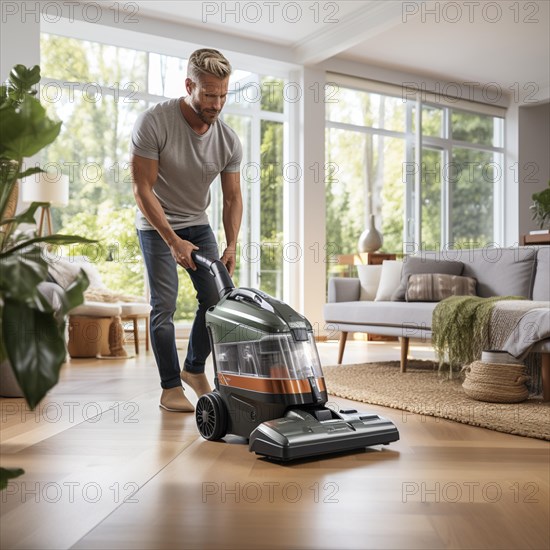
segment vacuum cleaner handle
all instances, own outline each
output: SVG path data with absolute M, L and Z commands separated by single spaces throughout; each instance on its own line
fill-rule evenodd
M 220 299 L 230 292 L 231 290 L 235 288 L 231 278 L 224 264 L 219 260 L 211 260 L 193 251 L 191 254 L 193 261 L 199 266 L 206 268 L 213 275 L 219 295 Z

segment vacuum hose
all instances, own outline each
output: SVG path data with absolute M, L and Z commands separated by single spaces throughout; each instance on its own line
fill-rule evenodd
M 191 256 L 196 265 L 206 268 L 213 275 L 220 299 L 230 292 L 231 290 L 235 288 L 231 278 L 224 264 L 219 260 L 211 260 L 195 252 L 191 252 Z

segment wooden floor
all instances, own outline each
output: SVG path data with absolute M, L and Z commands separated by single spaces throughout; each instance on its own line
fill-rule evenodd
M 225 442 L 207 442 L 198 435 L 193 415 L 163 412 L 158 406 L 158 377 L 152 354 L 141 352 L 137 358 L 124 360 L 73 360 L 63 368 L 61 381 L 34 412 L 27 411 L 21 400 L 1 399 L 1 464 L 6 467 L 22 466 L 27 473 L 1 493 L 0 544 L 1 549 L 163 549 L 167 548 L 224 549 L 332 548 L 336 549 L 549 548 L 549 485 L 550 460 L 549 443 L 385 408 L 356 404 L 357 409 L 381 411 L 397 425 L 402 439 L 392 445 L 285 465 L 274 464 L 249 453 L 242 439 L 229 436 Z M 345 363 L 399 359 L 399 347 L 393 343 L 351 342 L 347 345 Z M 319 344 L 323 366 L 335 363 L 338 343 Z M 430 347 L 410 346 L 413 357 L 432 358 Z M 341 407 L 354 404 L 338 398 Z

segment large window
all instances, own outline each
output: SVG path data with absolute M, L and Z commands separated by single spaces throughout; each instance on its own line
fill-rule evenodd
M 99 245 L 75 246 L 67 253 L 85 256 L 97 265 L 108 287 L 131 295 L 142 295 L 146 292 L 143 263 L 134 225 L 136 207 L 132 192 L 129 164 L 129 147 L 132 128 L 137 115 L 156 102 L 183 95 L 187 64 L 186 59 L 43 33 L 41 37 L 42 99 L 52 115 L 63 121 L 60 137 L 45 152 L 42 165 L 70 176 L 70 205 L 54 211 L 54 224 L 57 230 L 82 234 L 99 240 Z M 235 69 L 231 79 L 229 99 L 222 118 L 239 134 L 243 147 L 241 181 L 245 205 L 235 280 L 237 284 L 255 286 L 282 299 L 282 255 L 275 252 L 282 242 L 284 125 L 286 121 L 282 92 L 284 79 Z M 192 321 L 196 307 L 195 292 L 188 276 L 180 269 L 180 287 L 176 321 Z M 211 203 L 208 214 L 222 251 L 225 240 L 222 219 L 222 199 L 219 179 L 211 186 Z
M 242 77 L 231 87 L 230 99 L 224 110 L 224 120 L 239 133 L 246 150 L 242 160 L 241 183 L 244 205 L 239 254 L 240 260 L 236 284 L 258 288 L 278 298 L 283 298 L 283 266 L 281 250 L 283 239 L 283 217 L 284 213 L 283 198 L 284 154 L 284 126 L 286 122 L 285 104 L 283 100 L 284 80 L 271 76 L 243 73 Z M 223 242 L 223 229 L 220 215 L 211 217 L 217 220 L 219 242 Z M 218 199 L 216 208 L 221 212 L 221 197 L 218 190 Z M 214 186 L 215 192 L 220 187 Z
M 406 107 L 398 98 L 341 87 L 336 87 L 336 95 L 330 85 L 331 94 L 327 101 L 327 142 L 326 146 L 328 175 L 327 200 L 327 242 L 338 243 L 338 253 L 352 253 L 356 251 L 359 236 L 368 225 L 370 214 L 376 215 L 377 226 L 384 234 L 384 250 L 401 250 L 406 199 L 402 171 L 403 164 L 406 158 L 406 135 L 407 113 Z
M 327 87 L 326 153 L 328 174 L 327 197 L 327 241 L 337 243 L 338 252 L 344 254 L 356 252 L 358 239 L 372 213 L 376 216 L 377 226 L 384 236 L 383 250 L 390 252 L 410 251 L 418 248 L 437 249 L 445 247 L 481 246 L 501 239 L 501 211 L 497 208 L 503 192 L 503 118 L 479 111 L 479 106 L 461 104 L 457 106 L 450 102 L 431 102 L 419 97 L 410 99 L 380 91 L 380 85 L 373 85 L 374 91 L 370 91 L 368 82 L 361 86 L 341 85 L 336 82 Z M 417 116 L 417 108 L 421 108 L 421 117 Z
M 63 121 L 61 134 L 53 144 L 46 149 L 42 163 L 45 168 L 62 172 L 70 178 L 70 201 L 66 208 L 53 210 L 54 226 L 65 233 L 79 234 L 100 240 L 97 245 L 73 246 L 67 253 L 73 255 L 83 255 L 98 266 L 107 287 L 133 295 L 144 295 L 143 266 L 133 223 L 135 213 L 131 185 L 128 150 L 130 133 L 136 116 L 150 103 L 137 97 L 137 92 L 146 88 L 147 70 L 147 53 L 45 34 L 41 34 L 41 61 L 43 80 L 40 94 L 42 101 L 54 116 Z

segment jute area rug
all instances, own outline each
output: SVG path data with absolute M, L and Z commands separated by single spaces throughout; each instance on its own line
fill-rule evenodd
M 389 407 L 424 415 L 433 416 L 516 435 L 550 440 L 550 404 L 542 402 L 540 398 L 531 398 L 521 403 L 512 404 L 486 403 L 469 398 L 462 389 L 462 379 L 456 372 L 450 380 L 447 371 L 438 372 L 437 364 L 429 361 L 409 360 L 406 373 L 400 373 L 399 361 L 323 367 L 327 387 L 329 394 L 357 401 Z

